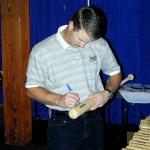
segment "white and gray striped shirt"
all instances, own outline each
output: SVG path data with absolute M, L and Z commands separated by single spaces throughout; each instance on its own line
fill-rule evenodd
M 103 91 L 104 89 L 99 75 L 100 69 L 104 73 L 111 76 L 116 74 L 120 72 L 120 67 L 117 62 L 109 46 L 106 41 L 102 38 L 92 42 L 86 44 L 84 48 L 75 48 L 70 45 L 64 41 L 60 34 L 60 32 L 67 26 L 63 26 L 58 29 L 57 35 L 55 34 L 42 41 L 33 47 L 31 53 L 27 70 L 27 76 L 25 86 L 27 88 L 40 86 L 50 91 L 60 94 L 65 94 L 68 90 L 65 84 L 69 84 L 73 90 L 73 92 L 78 93 L 80 97 L 80 102 L 82 102 L 92 93 L 98 91 Z M 69 109 L 62 108 L 57 106 L 45 105 L 49 108 L 55 109 L 63 111 Z

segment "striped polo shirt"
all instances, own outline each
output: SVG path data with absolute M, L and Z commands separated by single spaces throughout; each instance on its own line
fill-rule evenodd
M 66 28 L 66 25 L 59 28 L 57 33 L 47 38 L 34 46 L 31 52 L 28 65 L 26 76 L 26 81 L 25 85 L 27 89 L 28 88 L 40 86 L 52 92 L 59 94 L 64 94 L 69 92 L 67 88 L 66 84 L 69 84 L 73 90 L 74 93 L 78 93 L 80 98 L 80 102 L 84 102 L 91 93 L 99 91 L 103 91 L 104 89 L 102 82 L 99 75 L 100 70 L 105 74 L 112 76 L 120 72 L 120 67 L 117 62 L 107 42 L 102 38 L 86 44 L 84 48 L 79 47 L 75 48 L 65 42 L 61 36 L 60 32 Z M 70 109 L 49 105 L 45 105 L 49 108 L 56 109 L 62 111 L 68 110 Z

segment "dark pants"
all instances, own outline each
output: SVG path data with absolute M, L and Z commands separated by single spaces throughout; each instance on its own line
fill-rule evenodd
M 67 112 L 53 111 L 52 110 L 52 115 L 50 119 L 49 118 L 48 131 L 48 150 L 103 150 L 104 148 L 104 142 L 103 127 L 103 123 L 100 110 L 96 109 L 98 110 L 92 111 L 91 111 L 74 120 L 69 118 L 68 114 Z

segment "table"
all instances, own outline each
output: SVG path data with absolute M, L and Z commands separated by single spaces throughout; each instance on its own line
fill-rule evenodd
M 131 84 L 127 84 L 123 85 L 119 91 L 121 95 L 127 102 L 132 103 L 142 103 L 140 104 L 150 103 L 150 85 L 146 84 L 141 84 L 133 83 Z

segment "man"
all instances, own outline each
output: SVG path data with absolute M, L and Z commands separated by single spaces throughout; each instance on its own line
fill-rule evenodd
M 27 75 L 26 86 L 29 96 L 46 105 L 49 109 L 50 115 L 48 127 L 48 146 L 49 150 L 78 150 L 82 149 L 91 150 L 104 150 L 103 143 L 103 126 L 100 108 L 106 104 L 109 100 L 112 93 L 116 92 L 121 82 L 121 75 L 120 68 L 109 46 L 102 36 L 106 26 L 106 21 L 103 13 L 98 7 L 85 7 L 78 10 L 74 15 L 68 24 L 59 28 L 57 33 L 40 42 L 32 49 L 27 70 Z M 89 98 L 97 98 L 97 102 L 91 109 L 91 110 L 75 120 L 70 119 L 67 111 Z M 104 89 L 102 82 L 99 75 L 100 71 L 109 76 L 107 84 Z M 72 91 L 70 93 L 70 87 Z

